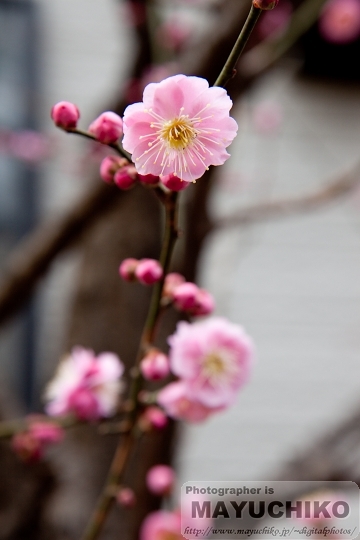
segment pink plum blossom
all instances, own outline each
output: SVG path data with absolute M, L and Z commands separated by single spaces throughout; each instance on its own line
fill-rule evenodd
M 122 487 L 119 491 L 116 497 L 116 499 L 119 505 L 124 507 L 127 508 L 132 508 L 136 503 L 136 497 L 134 491 L 130 488 L 126 487 Z
M 143 358 L 140 364 L 140 369 L 142 374 L 145 379 L 150 380 L 160 380 L 168 376 L 170 372 L 170 369 L 168 357 L 160 351 L 154 348 Z
M 176 51 L 180 51 L 189 39 L 191 35 L 192 31 L 191 25 L 185 20 L 180 20 L 177 16 L 176 18 L 170 19 L 164 22 L 159 28 L 157 34 L 157 38 L 161 45 Z
M 116 186 L 123 190 L 131 189 L 135 185 L 137 178 L 137 171 L 133 165 L 127 165 L 119 169 L 115 172 L 114 177 L 114 182 Z
M 249 376 L 253 358 L 253 345 L 243 328 L 222 318 L 216 317 L 190 324 L 182 321 L 178 323 L 176 332 L 168 340 L 170 347 L 169 359 L 172 372 L 186 382 L 189 397 L 195 399 L 207 407 L 227 407 L 233 403 L 239 390 L 247 380 Z
M 198 316 L 210 314 L 214 310 L 215 304 L 212 295 L 204 289 L 200 289 L 198 286 L 191 282 L 184 282 L 175 287 L 172 293 L 172 298 L 174 303 L 174 307 L 180 311 L 185 311 L 194 316 Z
M 135 270 L 135 274 L 137 278 L 142 284 L 149 285 L 153 284 L 161 279 L 163 274 L 163 270 L 160 264 L 157 260 L 153 259 L 143 259 L 139 261 L 139 262 Z
M 341 44 L 353 41 L 360 36 L 360 0 L 330 0 L 325 5 L 319 20 L 319 28 L 322 35 L 328 41 Z
M 119 267 L 119 275 L 126 281 L 136 281 L 135 271 L 140 261 L 134 258 L 128 258 L 123 260 Z
M 174 272 L 173 272 L 166 275 L 164 282 L 163 293 L 162 291 L 163 297 L 164 297 L 170 300 L 173 300 L 173 295 L 175 291 L 175 290 L 180 284 L 185 283 L 185 278 L 181 274 Z
M 167 188 L 172 191 L 174 191 L 178 192 L 183 190 L 190 185 L 189 184 L 189 183 L 183 180 L 177 176 L 173 174 L 168 174 L 170 175 L 161 176 L 160 179 L 161 184 L 162 184 Z
M 168 416 L 178 420 L 182 420 L 193 423 L 201 422 L 205 420 L 214 413 L 221 411 L 225 407 L 208 407 L 196 399 L 185 382 L 183 381 L 179 381 L 168 384 L 159 392 L 157 398 L 158 403 L 162 406 Z
M 175 474 L 174 470 L 170 467 L 166 465 L 157 465 L 150 468 L 146 476 L 146 483 L 149 490 L 153 493 L 157 495 L 168 495 L 171 491 L 173 487 L 175 479 Z
M 140 423 L 142 427 L 145 431 L 149 428 L 162 429 L 166 426 L 168 422 L 168 418 L 160 408 L 156 406 L 148 406 L 144 411 L 140 418 Z
M 13 436 L 11 444 L 14 451 L 24 462 L 35 462 L 42 458 L 44 451 L 48 445 L 59 443 L 64 438 L 64 432 L 62 428 L 53 422 L 41 421 L 35 421 L 30 423 L 28 430 L 18 433 Z
M 180 513 L 161 510 L 148 514 L 142 524 L 140 531 L 140 540 L 183 540 L 184 538 L 181 534 L 181 522 Z
M 140 174 L 166 175 L 171 173 L 188 182 L 193 181 L 202 176 L 210 165 L 222 165 L 229 157 L 226 149 L 236 136 L 237 123 L 228 115 L 233 103 L 223 88 L 209 86 L 207 80 L 197 77 L 188 77 L 184 75 L 176 75 L 157 83 L 150 84 L 144 89 L 143 102 L 128 106 L 124 114 L 124 132 L 123 147 L 131 153 L 134 164 Z
M 46 409 L 48 414 L 56 416 L 73 413 L 83 420 L 92 420 L 113 415 L 115 413 L 122 384 L 120 378 L 124 370 L 123 364 L 115 354 L 109 352 L 101 353 L 96 357 L 93 351 L 77 347 L 60 362 L 56 375 L 47 387 L 45 397 L 48 402 Z
M 55 104 L 52 108 L 51 113 L 51 117 L 57 126 L 63 129 L 75 128 L 80 117 L 80 113 L 79 110 L 75 104 L 66 101 L 62 101 Z
M 140 174 L 138 175 L 140 182 L 144 183 L 142 184 L 153 185 L 157 185 L 159 182 L 159 178 L 160 177 L 149 174 L 147 175 L 140 175 Z
M 122 158 L 117 156 L 110 155 L 105 157 L 102 161 L 100 167 L 100 175 L 104 182 L 111 184 L 113 183 L 115 173 L 120 169 L 130 164 L 126 158 Z
M 123 123 L 121 117 L 115 113 L 111 111 L 107 111 L 103 113 L 92 122 L 89 127 L 89 132 L 97 138 L 101 143 L 108 144 L 115 143 L 123 133 Z

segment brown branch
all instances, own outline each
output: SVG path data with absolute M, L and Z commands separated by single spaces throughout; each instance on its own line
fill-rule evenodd
M 353 170 L 341 176 L 313 193 L 302 196 L 276 201 L 257 204 L 241 209 L 234 213 L 213 223 L 214 228 L 242 225 L 289 216 L 299 213 L 313 211 L 342 197 L 351 192 L 360 185 L 360 163 Z
M 0 325 L 18 310 L 30 296 L 37 281 L 45 272 L 55 257 L 65 248 L 73 244 L 97 217 L 118 200 L 121 192 L 113 187 L 98 181 L 86 194 L 67 214 L 60 218 L 41 225 L 20 243 L 10 256 L 9 260 L 5 267 L 3 276 L 0 285 Z

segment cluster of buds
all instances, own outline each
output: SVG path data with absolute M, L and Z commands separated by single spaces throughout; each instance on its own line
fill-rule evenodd
M 18 433 L 13 436 L 11 444 L 14 451 L 21 460 L 30 463 L 35 462 L 42 458 L 44 451 L 49 445 L 58 443 L 63 439 L 64 435 L 63 429 L 55 423 L 42 420 L 34 420 L 29 423 L 28 428 L 24 431 Z
M 201 316 L 208 315 L 213 312 L 215 305 L 212 295 L 207 291 L 198 287 L 198 286 L 191 282 L 186 282 L 184 277 L 180 274 L 176 273 L 171 273 L 166 276 L 163 291 L 163 301 L 171 303 L 179 311 L 185 312 L 193 316 Z
M 147 258 L 139 260 L 132 258 L 127 258 L 120 264 L 119 273 L 122 278 L 127 281 L 137 281 L 145 285 L 152 285 L 161 279 L 163 275 L 163 270 L 160 264 L 157 260 Z
M 100 175 L 104 182 L 111 184 L 114 184 L 122 190 L 127 190 L 134 186 L 138 178 L 137 172 L 134 166 L 126 158 L 110 155 L 103 159 L 100 166 Z

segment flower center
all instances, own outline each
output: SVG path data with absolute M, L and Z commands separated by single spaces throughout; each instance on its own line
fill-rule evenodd
M 181 115 L 181 116 L 172 120 L 166 122 L 163 126 L 161 130 L 160 135 L 165 142 L 169 145 L 171 149 L 180 150 L 185 149 L 192 141 L 197 136 L 198 132 L 193 126 L 187 115 Z
M 225 369 L 225 364 L 223 360 L 219 355 L 214 353 L 210 353 L 210 354 L 206 356 L 204 360 L 203 367 L 204 373 L 206 377 L 210 378 L 218 376 L 224 373 Z

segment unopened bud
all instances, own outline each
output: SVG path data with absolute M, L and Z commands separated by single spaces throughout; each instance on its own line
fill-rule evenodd
M 160 264 L 157 260 L 153 259 L 143 259 L 139 261 L 139 262 L 135 271 L 135 274 L 137 278 L 142 284 L 151 285 L 160 280 L 163 274 L 163 270 Z
M 121 117 L 115 113 L 110 111 L 107 111 L 103 113 L 90 124 L 89 128 L 89 132 L 97 138 L 101 143 L 108 144 L 115 143 L 123 133 L 123 123 Z
M 56 104 L 52 107 L 51 113 L 51 117 L 56 125 L 62 129 L 75 128 L 80 117 L 80 112 L 76 105 L 70 102 L 65 101 L 61 101 Z

